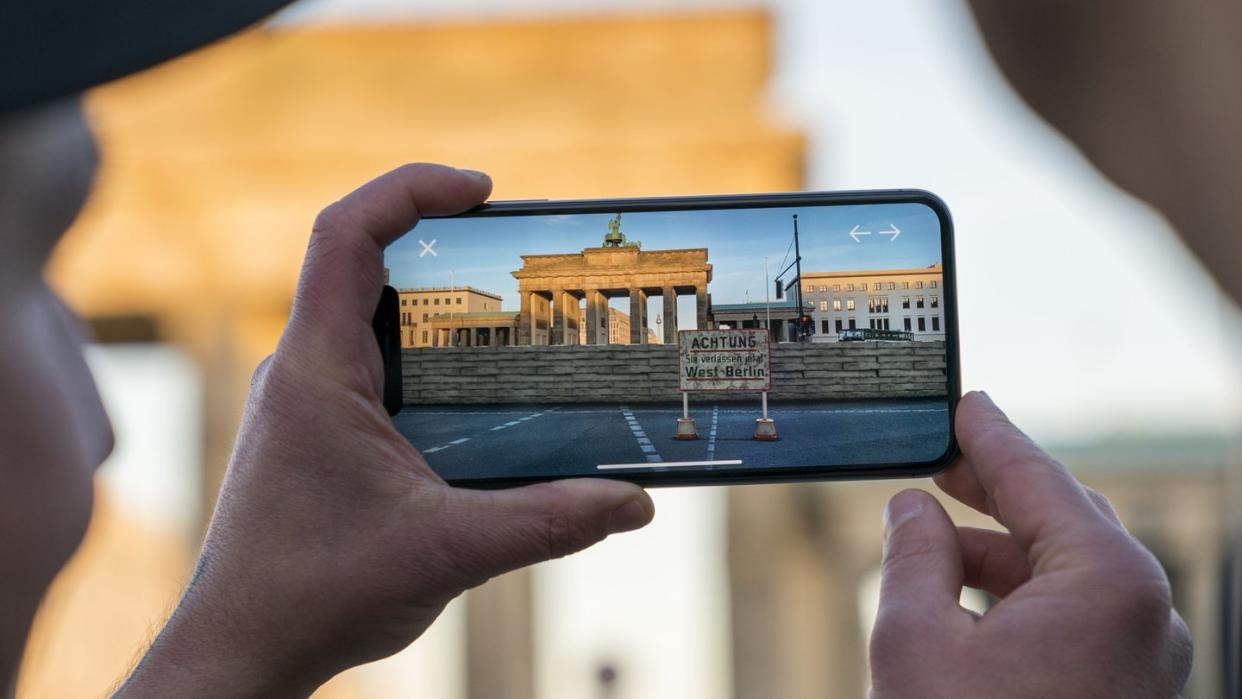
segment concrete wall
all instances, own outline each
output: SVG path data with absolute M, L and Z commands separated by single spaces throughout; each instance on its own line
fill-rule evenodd
M 487 348 L 427 348 L 403 350 L 404 399 L 407 404 L 474 403 L 638 402 L 679 401 L 676 347 L 669 345 L 621 346 L 530 346 Z M 946 388 L 946 361 L 943 342 L 913 342 L 897 343 L 863 342 L 858 343 L 779 345 L 773 348 L 772 365 L 772 400 L 814 400 L 944 396 Z M 714 394 L 716 400 L 754 399 L 754 394 Z

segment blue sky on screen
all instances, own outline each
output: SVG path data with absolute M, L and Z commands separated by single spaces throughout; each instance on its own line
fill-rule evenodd
M 693 211 L 637 212 L 623 214 L 621 229 L 630 241 L 641 241 L 643 251 L 707 247 L 714 274 L 709 289 L 715 303 L 739 303 L 764 299 L 764 256 L 768 258 L 771 279 L 794 259 L 792 214 L 797 213 L 803 272 L 923 268 L 941 261 L 939 223 L 934 212 L 922 204 L 876 204 Z M 520 255 L 573 253 L 600 245 L 613 214 L 573 214 L 549 216 L 520 216 L 427 220 L 388 249 L 385 261 L 390 270 L 392 285 L 398 288 L 467 285 L 501 294 L 504 310 L 518 310 L 517 281 L 510 273 L 521 267 Z M 435 256 L 423 255 L 420 241 L 434 241 Z M 858 225 L 858 242 L 849 234 Z M 891 235 L 894 225 L 900 234 Z

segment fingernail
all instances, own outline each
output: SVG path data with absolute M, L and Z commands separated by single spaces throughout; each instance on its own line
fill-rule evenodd
M 894 531 L 904 523 L 920 515 L 924 508 L 927 495 L 917 490 L 908 490 L 899 493 L 891 499 L 885 508 L 883 517 L 884 521 L 884 530 L 886 539 Z
M 477 170 L 460 168 L 459 171 L 472 176 L 478 179 L 490 179 L 490 177 L 487 173 Z
M 652 518 L 652 514 L 637 500 L 631 500 L 614 510 L 610 514 L 608 522 L 608 533 L 613 534 L 631 531 L 645 526 Z

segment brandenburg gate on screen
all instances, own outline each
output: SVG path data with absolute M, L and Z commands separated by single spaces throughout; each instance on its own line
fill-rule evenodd
M 638 243 L 628 243 L 620 230 L 619 214 L 610 224 L 601 247 L 585 249 L 579 254 L 522 255 L 523 266 L 511 274 L 519 281 L 520 307 L 517 338 L 519 345 L 578 344 L 582 334 L 587 344 L 608 344 L 608 299 L 629 298 L 630 344 L 646 344 L 647 338 L 649 296 L 661 296 L 663 300 L 663 343 L 675 345 L 677 328 L 677 296 L 694 294 L 696 301 L 696 328 L 711 328 L 709 285 L 712 271 L 706 248 L 642 251 Z M 585 333 L 580 333 L 578 325 L 583 300 L 585 304 Z

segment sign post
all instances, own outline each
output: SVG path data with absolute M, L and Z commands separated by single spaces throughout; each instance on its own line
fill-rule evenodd
M 767 415 L 767 392 L 771 386 L 771 364 L 770 337 L 767 329 L 737 329 L 733 330 L 687 330 L 678 332 L 679 358 L 679 389 L 683 394 L 683 416 L 678 421 L 677 439 L 697 439 L 694 422 L 688 413 L 688 392 L 758 392 L 762 394 L 762 416 L 757 421 L 754 438 L 766 441 L 777 440 L 774 422 Z

